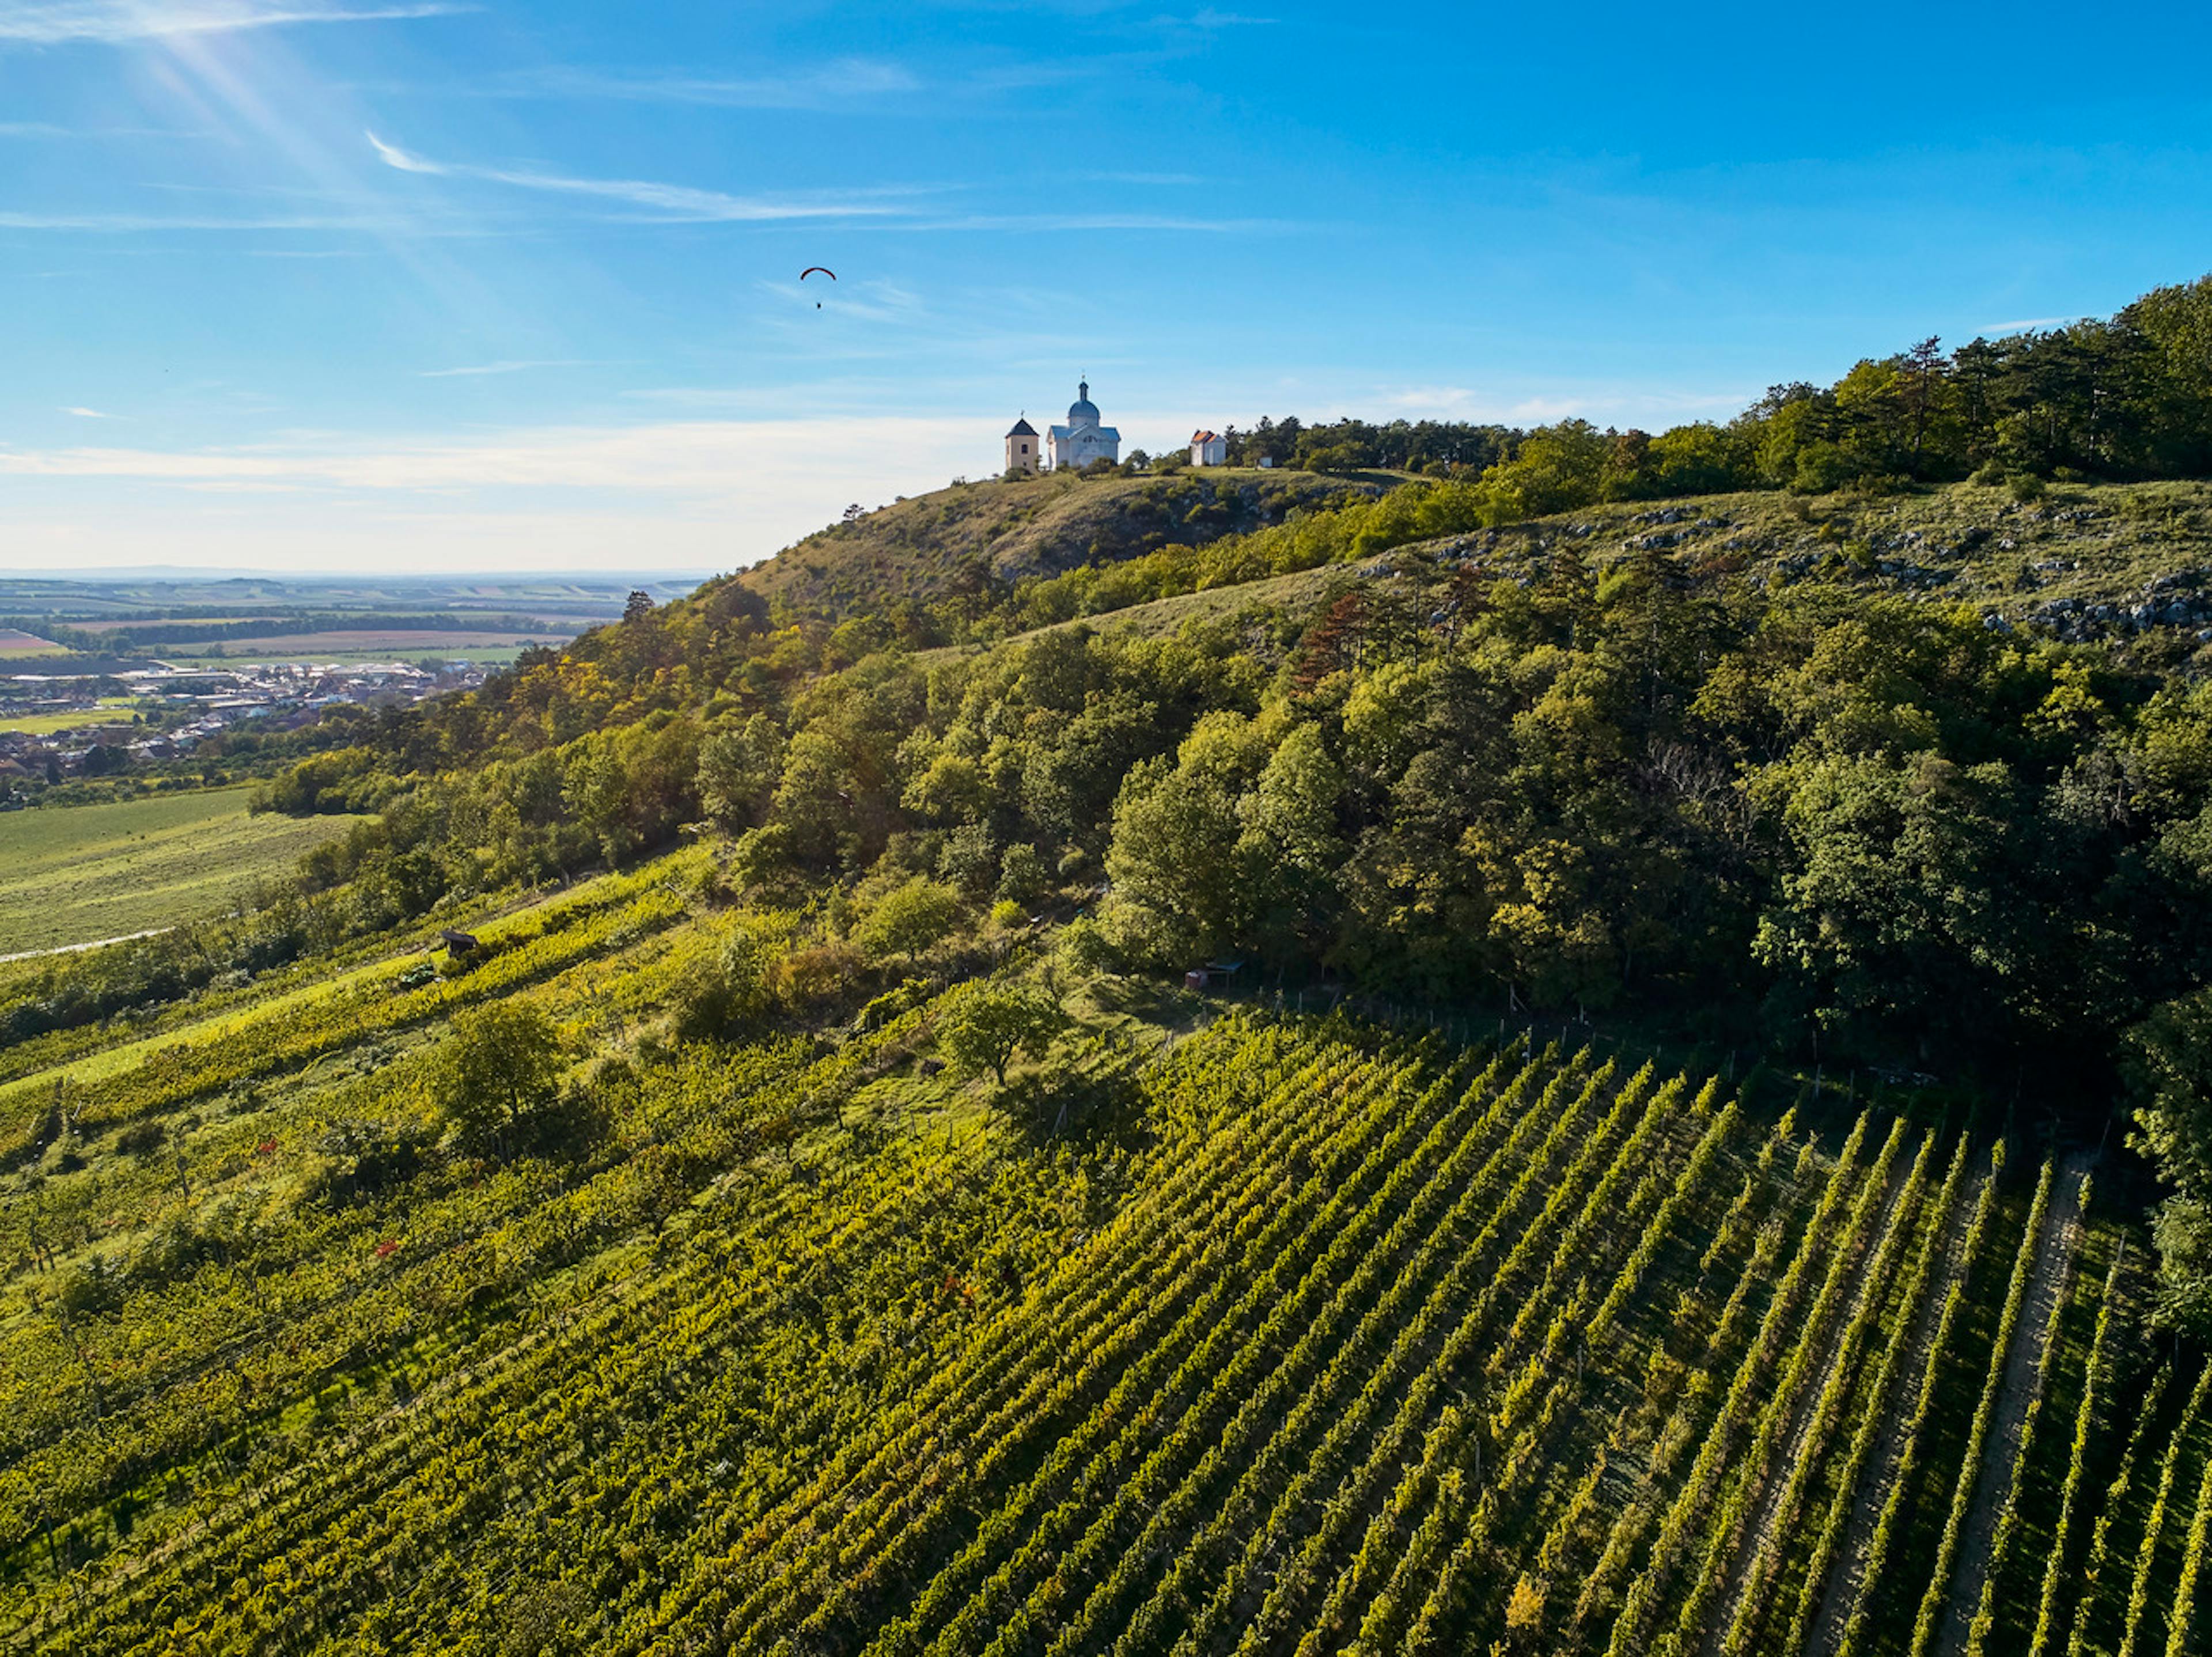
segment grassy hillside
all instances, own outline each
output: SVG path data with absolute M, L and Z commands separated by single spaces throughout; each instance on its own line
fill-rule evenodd
M 110 804 L 0 813 L 0 956 L 71 945 L 155 930 L 217 914 L 264 881 L 288 881 L 302 853 L 350 826 L 343 817 L 309 821 L 248 815 L 250 789 L 171 792 Z
M 1996 489 L 1959 484 L 1921 494 L 1811 501 L 1766 492 L 1697 497 L 1656 505 L 1620 504 L 1445 536 L 1415 539 L 1345 561 L 1126 604 L 1017 632 L 1017 639 L 1083 626 L 1168 637 L 1189 622 L 1279 613 L 1305 619 L 1355 583 L 1429 609 L 1444 627 L 1475 594 L 1469 583 L 1544 581 L 1568 555 L 1600 580 L 1653 555 L 1684 588 L 1719 593 L 1747 584 L 1778 592 L 1808 583 L 1970 610 L 1994 630 L 2121 647 L 2166 665 L 2203 660 L 2200 633 L 2212 627 L 2212 484 L 2079 486 L 2026 505 Z
M 1818 580 L 1862 590 L 1972 606 L 1995 626 L 2027 628 L 2070 642 L 2127 639 L 2193 649 L 2212 612 L 2212 485 L 2172 483 L 2065 487 L 2023 502 L 2002 489 L 1958 483 L 1927 492 L 1809 498 L 1768 493 L 1698 497 L 1651 506 L 1613 505 L 1413 545 L 1443 563 L 1519 578 L 1540 574 L 1551 553 L 1570 547 L 1602 570 L 1656 549 L 1684 580 L 1712 587 L 1747 577 L 1778 588 Z
M 1188 470 L 1173 476 L 1083 477 L 1071 473 L 964 484 L 897 502 L 809 537 L 736 579 L 750 590 L 801 613 L 842 616 L 902 598 L 927 602 L 959 591 L 982 574 L 1001 582 L 1057 573 L 1088 561 L 1112 562 L 1174 542 L 1198 544 L 1281 521 L 1289 513 L 1379 493 L 1384 481 L 1332 477 L 1283 470 L 1240 468 Z
M 1187 474 L 1172 480 L 1060 478 L 961 488 L 919 497 L 810 541 L 738 578 L 747 587 L 829 616 L 883 616 L 901 602 L 968 595 L 960 619 L 989 638 L 1068 620 L 1125 619 L 1153 631 L 1188 618 L 1297 602 L 1334 589 L 1321 572 L 1333 564 L 1418 568 L 1534 581 L 1568 555 L 1599 572 L 1650 554 L 1689 587 L 1717 593 L 1747 581 L 1778 589 L 1811 581 L 1973 608 L 1995 629 L 2024 628 L 2073 643 L 2128 641 L 2163 664 L 2191 657 L 2212 624 L 2212 486 L 2193 482 L 2059 486 L 2021 500 L 2011 489 L 1964 483 L 1873 495 L 1850 491 L 1812 497 L 1765 491 L 1606 504 L 1484 527 L 1479 511 L 1450 534 L 1422 534 L 1423 516 L 1451 515 L 1448 501 L 1427 484 L 1434 506 L 1330 535 L 1328 495 L 1304 506 L 1313 529 L 1292 542 L 1254 532 L 1287 515 L 1265 492 L 1291 484 L 1337 487 L 1299 474 Z M 1190 489 L 1193 476 L 1260 478 L 1263 499 L 1247 520 L 1215 505 L 1207 521 L 1160 529 L 1146 494 Z M 1007 592 L 975 584 L 982 560 Z

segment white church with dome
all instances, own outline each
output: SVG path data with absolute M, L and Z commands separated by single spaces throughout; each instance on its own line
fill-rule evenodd
M 1024 417 L 1006 435 L 1006 470 L 1036 472 L 1042 460 L 1054 470 L 1079 469 L 1097 460 L 1118 463 L 1120 440 L 1119 429 L 1102 424 L 1099 409 L 1089 399 L 1087 380 L 1079 381 L 1078 399 L 1069 407 L 1066 423 L 1050 426 L 1040 452 L 1037 434 Z

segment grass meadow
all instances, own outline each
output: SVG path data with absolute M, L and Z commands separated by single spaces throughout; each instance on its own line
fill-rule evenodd
M 0 733 L 17 733 L 33 736 L 46 736 L 106 723 L 129 724 L 132 713 L 132 698 L 102 698 L 97 710 L 81 709 L 58 713 L 0 713 Z
M 234 788 L 169 794 L 83 807 L 41 809 L 0 815 L 0 956 L 78 944 L 162 928 L 218 912 L 257 880 L 282 874 L 311 846 L 343 830 L 354 819 L 340 816 L 302 820 L 247 815 L 248 789 Z

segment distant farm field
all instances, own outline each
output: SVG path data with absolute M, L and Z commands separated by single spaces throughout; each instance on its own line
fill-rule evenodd
M 65 653 L 64 646 L 34 634 L 11 628 L 0 628 L 0 659 L 46 656 Z
M 127 698 L 102 699 L 100 709 L 33 713 L 0 714 L 0 732 L 40 736 L 107 723 L 128 725 L 132 716 Z
M 485 650 L 511 653 L 532 642 L 559 642 L 568 635 L 556 629 L 540 634 L 427 628 L 359 629 L 353 628 L 230 640 L 179 640 L 161 646 L 160 652 L 166 659 L 210 658 L 216 651 L 230 661 L 250 661 L 296 658 L 337 660 L 358 657 L 435 657 L 457 659 Z
M 248 790 L 240 788 L 167 795 L 91 806 L 45 809 L 0 814 L 0 956 L 79 944 L 167 927 L 216 913 L 257 879 L 283 875 L 305 850 L 346 828 L 356 819 L 340 816 L 301 820 L 247 815 Z

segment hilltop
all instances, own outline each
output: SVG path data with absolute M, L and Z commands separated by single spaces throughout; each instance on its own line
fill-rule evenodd
M 757 591 L 805 594 L 826 618 L 884 616 L 905 598 L 946 592 L 947 573 L 971 564 L 978 522 L 998 525 L 995 586 L 972 590 L 967 614 L 983 641 L 1079 624 L 1169 632 L 1191 620 L 1256 609 L 1304 615 L 1354 579 L 1455 612 L 1474 580 L 1538 581 L 1564 556 L 1588 565 L 1592 575 L 1651 559 L 1691 592 L 1780 591 L 1809 582 L 1946 606 L 1967 605 L 1990 630 L 2123 645 L 2130 655 L 2179 665 L 2194 658 L 2212 621 L 2212 484 L 2185 481 L 2061 486 L 2021 497 L 2006 488 L 1959 483 L 1878 495 L 1846 491 L 1812 497 L 1766 489 L 1600 504 L 1487 527 L 1422 536 L 1417 512 L 1396 525 L 1366 525 L 1316 549 L 1268 549 L 1266 536 L 1231 528 L 1155 547 L 1072 538 L 1152 508 L 1133 481 L 1067 479 L 1042 511 L 1019 484 L 979 511 L 973 486 L 915 497 L 876 516 L 890 520 L 838 543 L 836 568 L 773 561 L 735 579 Z M 1299 510 L 1312 540 L 1326 541 L 1336 507 L 1364 502 L 1386 513 L 1395 501 L 1439 495 L 1450 486 L 1405 479 L 1387 491 L 1358 484 Z M 1304 474 L 1244 473 L 1275 483 L 1337 483 Z
M 1258 468 L 1220 468 L 1168 473 L 1088 476 L 1068 473 L 966 483 L 892 503 L 817 532 L 735 578 L 745 588 L 796 613 L 837 618 L 902 599 L 928 601 L 987 585 L 1059 574 L 1088 562 L 1115 562 L 1173 543 L 1196 545 L 1279 523 L 1291 513 L 1379 495 L 1389 475 L 1348 477 Z

